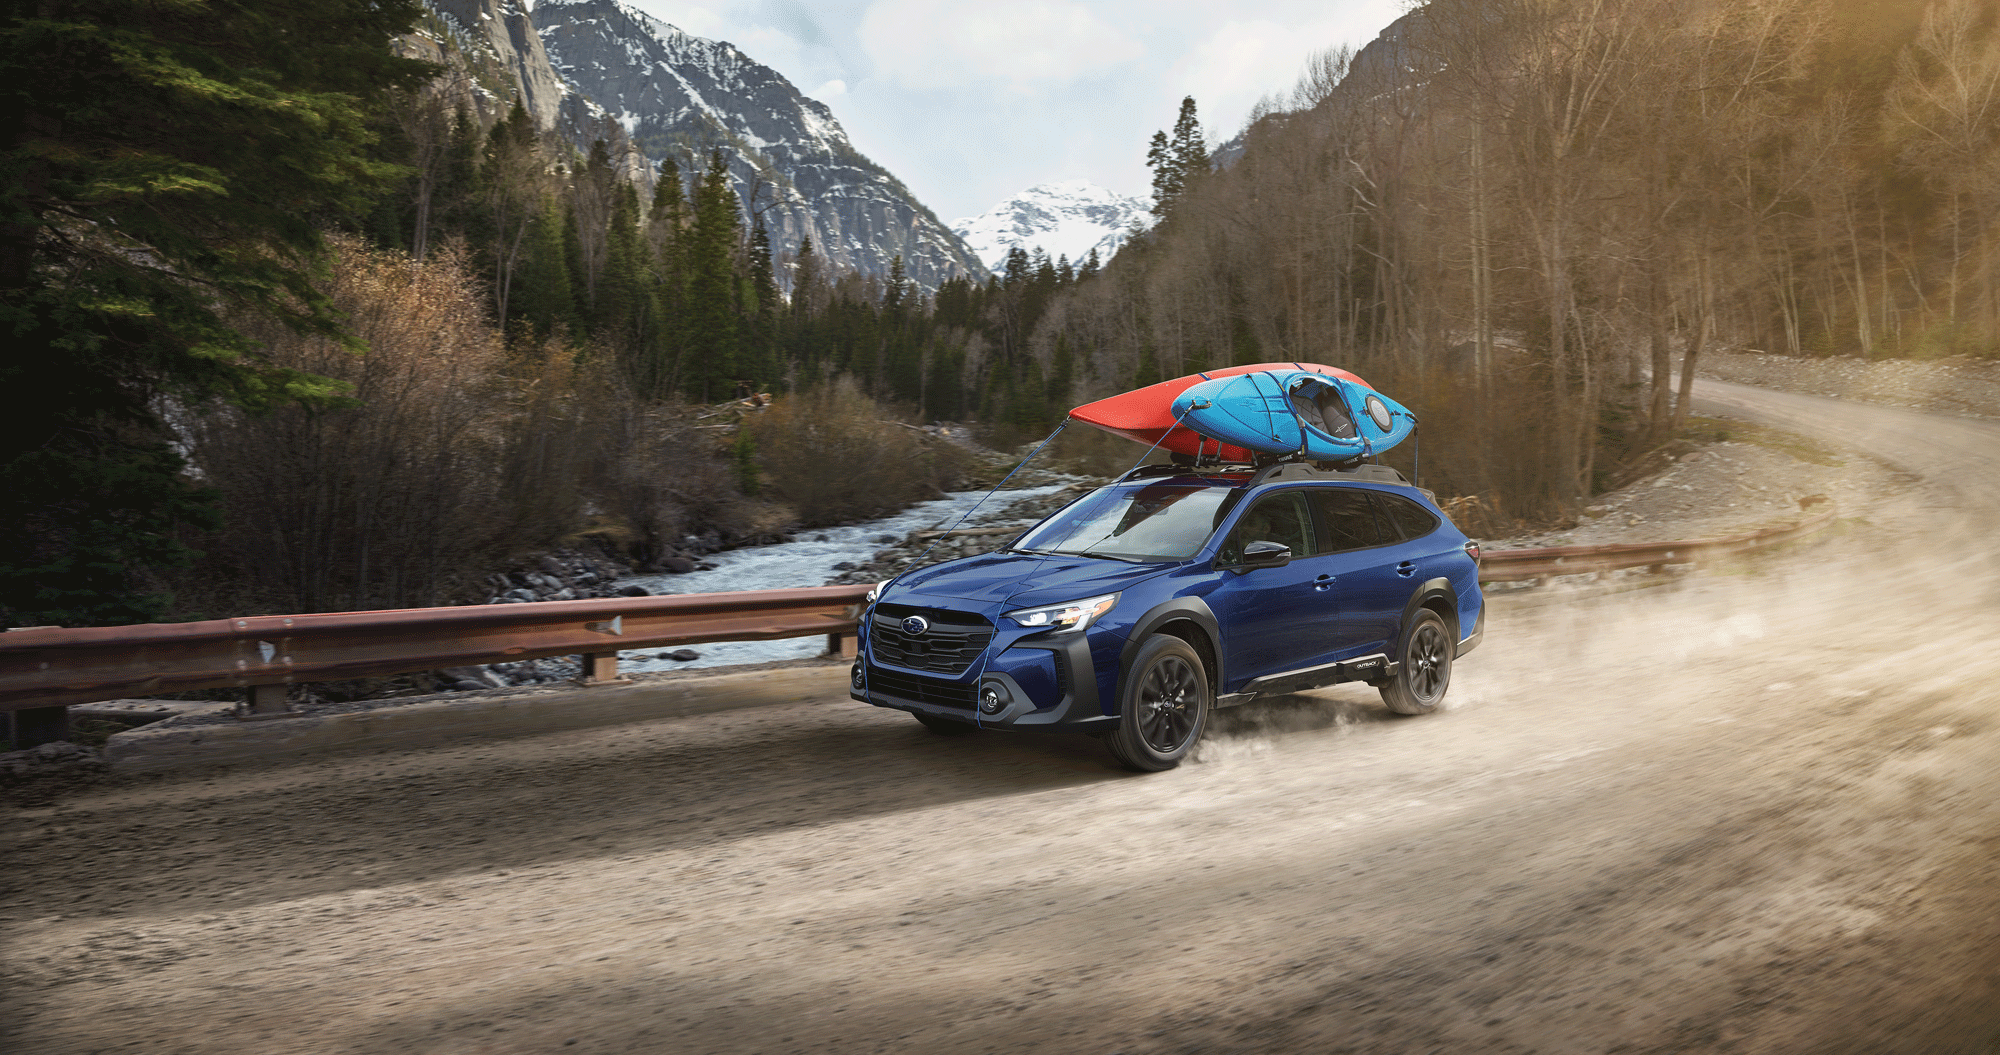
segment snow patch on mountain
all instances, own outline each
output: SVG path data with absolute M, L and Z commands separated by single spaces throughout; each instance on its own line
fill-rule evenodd
M 1087 180 L 1070 180 L 1041 184 L 1002 201 L 982 215 L 954 220 L 949 226 L 993 272 L 1002 271 L 1009 252 L 1018 247 L 1032 254 L 1039 247 L 1052 261 L 1064 256 L 1073 264 L 1081 264 L 1095 248 L 1101 261 L 1108 261 L 1135 228 L 1149 228 L 1153 218 L 1147 201 L 1114 193 Z

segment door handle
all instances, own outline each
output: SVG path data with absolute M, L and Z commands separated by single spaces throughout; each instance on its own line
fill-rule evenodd
M 1405 561 L 1397 565 L 1397 574 L 1402 577 L 1410 577 L 1414 575 L 1416 568 L 1414 562 Z
M 1336 577 L 1330 574 L 1321 574 L 1315 579 L 1314 586 L 1314 590 L 1323 592 L 1331 588 L 1336 581 Z

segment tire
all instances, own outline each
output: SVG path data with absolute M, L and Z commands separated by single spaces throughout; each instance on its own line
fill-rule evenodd
M 920 713 L 912 712 L 915 719 L 933 734 L 943 736 L 965 736 L 975 734 L 981 731 L 979 727 L 971 723 Z
M 1391 681 L 1379 688 L 1383 702 L 1394 713 L 1406 715 L 1420 715 L 1434 712 L 1443 699 L 1449 684 L 1455 647 L 1444 619 L 1431 609 L 1420 608 L 1406 629 L 1398 653 L 1398 671 Z
M 1166 635 L 1157 635 L 1143 642 L 1120 689 L 1120 725 L 1105 738 L 1113 754 L 1124 767 L 1139 772 L 1155 772 L 1175 768 L 1201 737 L 1212 702 L 1210 688 L 1201 658 L 1184 640 Z

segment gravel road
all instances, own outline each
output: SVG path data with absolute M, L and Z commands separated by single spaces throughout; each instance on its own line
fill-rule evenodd
M 993 1052 L 1998 1053 L 2000 1049 L 2000 576 L 1979 523 L 1995 513 L 2000 427 L 1702 381 L 1710 405 L 1872 448 L 1925 480 L 1900 487 L 1847 533 L 1679 585 L 1562 605 L 1510 598 L 1456 675 L 1447 711 L 1397 719 L 1365 689 L 1326 690 L 1225 711 L 1193 763 L 1157 776 L 1116 772 L 1094 741 L 1020 736 L 933 738 L 904 716 L 829 697 L 820 702 L 557 735 L 113 781 L 5 815 L 0 1050 L 31 1055 L 78 1053 Z

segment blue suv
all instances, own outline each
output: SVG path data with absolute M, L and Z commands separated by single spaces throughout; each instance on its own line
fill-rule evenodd
M 958 734 L 986 728 L 1088 731 L 1103 738 L 1126 768 L 1155 772 L 1176 766 L 1201 736 L 1210 711 L 1257 697 L 1358 680 L 1377 687 L 1391 711 L 1427 714 L 1445 697 L 1454 660 L 1476 646 L 1484 632 L 1477 545 L 1454 526 L 1427 491 L 1411 486 L 1391 467 L 1368 463 L 1337 472 L 1283 461 L 1261 468 L 1145 466 L 1076 500 L 994 553 L 958 559 L 902 574 L 877 586 L 861 619 L 860 650 L 850 678 L 853 699 L 907 711 L 937 734 Z

